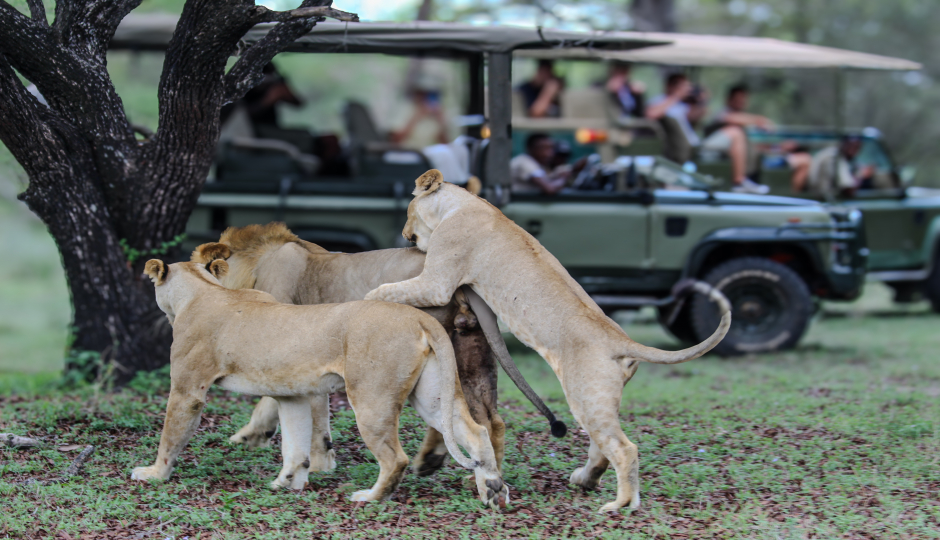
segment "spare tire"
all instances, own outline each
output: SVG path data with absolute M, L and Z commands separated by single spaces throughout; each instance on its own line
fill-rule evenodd
M 732 306 L 732 318 L 731 327 L 726 337 L 713 350 L 723 356 L 730 356 L 787 349 L 795 346 L 805 333 L 813 311 L 813 301 L 807 286 L 800 276 L 788 267 L 768 259 L 756 257 L 744 257 L 730 260 L 718 265 L 705 276 L 705 281 L 726 295 Z M 718 326 L 720 319 L 716 305 L 703 295 L 696 295 L 692 300 L 691 312 L 692 326 L 697 341 L 702 341 L 711 335 Z

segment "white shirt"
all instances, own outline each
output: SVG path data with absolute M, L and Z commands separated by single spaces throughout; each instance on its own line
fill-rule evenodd
M 543 168 L 533 157 L 526 153 L 524 153 L 513 158 L 510 162 L 510 169 L 512 182 L 511 187 L 512 192 L 522 193 L 529 192 L 541 192 L 539 186 L 532 181 L 532 177 L 546 177 L 546 172 Z
M 675 119 L 679 125 L 691 146 L 696 147 L 700 145 L 701 141 L 688 119 L 688 115 L 690 110 L 690 106 L 682 101 L 678 101 L 668 108 L 665 115 Z M 654 106 L 666 100 L 667 95 L 659 95 L 650 102 L 649 106 Z

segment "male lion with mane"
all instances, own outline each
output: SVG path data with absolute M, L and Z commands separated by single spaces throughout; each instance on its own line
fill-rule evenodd
M 458 464 L 474 471 L 480 500 L 492 508 L 506 506 L 509 491 L 500 478 L 495 455 L 485 428 L 472 420 L 458 382 L 455 355 L 447 333 L 432 316 L 405 305 L 364 301 L 339 304 L 301 306 L 277 303 L 271 295 L 257 290 L 232 290 L 222 287 L 218 279 L 229 269 L 226 262 L 218 259 L 204 266 L 190 261 L 168 265 L 154 258 L 145 265 L 145 272 L 154 282 L 157 302 L 174 328 L 171 355 L 171 388 L 156 463 L 152 466 L 133 469 L 132 480 L 169 479 L 180 453 L 197 429 L 210 385 L 216 384 L 231 391 L 276 397 L 283 433 L 282 446 L 283 466 L 272 487 L 302 489 L 308 480 L 312 421 L 310 398 L 346 389 L 361 436 L 381 467 L 374 487 L 352 494 L 353 501 L 377 501 L 387 499 L 399 484 L 409 461 L 398 440 L 399 414 L 408 400 L 420 416 L 442 433 L 445 445 Z M 458 443 L 469 451 L 471 460 L 462 455 Z
M 639 507 L 638 447 L 627 439 L 620 425 L 619 412 L 623 389 L 641 362 L 673 364 L 695 359 L 712 349 L 727 334 L 731 318 L 729 301 L 719 292 L 700 282 L 691 286 L 717 303 L 722 314 L 719 326 L 710 338 L 685 350 L 669 352 L 641 345 L 631 340 L 617 323 L 611 320 L 556 259 L 538 241 L 488 202 L 454 185 L 443 182 L 441 172 L 432 169 L 417 179 L 403 235 L 428 254 L 421 275 L 399 283 L 381 285 L 367 295 L 365 299 L 391 301 L 421 307 L 443 305 L 458 287 L 469 284 L 502 319 L 516 337 L 539 353 L 550 365 L 560 382 L 575 419 L 589 434 L 591 441 L 586 465 L 574 471 L 569 481 L 586 488 L 595 488 L 611 461 L 615 468 L 618 485 L 616 500 L 603 506 L 600 511 L 614 511 L 626 505 Z

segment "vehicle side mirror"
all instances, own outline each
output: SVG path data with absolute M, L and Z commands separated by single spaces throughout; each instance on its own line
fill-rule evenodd
M 899 170 L 899 178 L 902 186 L 906 187 L 912 185 L 916 177 L 917 167 L 910 165 L 904 165 Z

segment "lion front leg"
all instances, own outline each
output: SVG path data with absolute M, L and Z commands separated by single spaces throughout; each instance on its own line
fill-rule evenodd
M 202 410 L 205 404 L 205 395 L 198 397 L 171 390 L 167 406 L 167 411 L 158 451 L 157 459 L 153 466 L 134 468 L 130 479 L 143 481 L 152 479 L 165 480 L 169 479 L 176 464 L 179 455 L 199 425 Z
M 298 397 L 277 397 L 279 415 L 281 420 L 282 430 L 282 453 L 283 467 L 276 480 L 271 483 L 271 487 L 276 489 L 288 487 L 297 490 L 302 489 L 307 482 L 310 465 L 310 445 L 312 433 L 311 403 L 308 395 Z
M 312 428 L 310 450 L 310 471 L 316 471 L 327 472 L 336 468 L 335 455 L 330 430 L 330 394 L 317 394 L 310 396 L 310 403 L 312 422 Z
M 429 279 L 423 274 L 414 278 L 401 282 L 382 285 L 367 294 L 364 300 L 375 300 L 391 302 L 420 307 L 434 307 L 448 305 L 457 287 L 446 281 Z
M 267 446 L 274 435 L 278 425 L 278 405 L 276 399 L 269 397 L 262 397 L 253 411 L 250 422 L 229 439 L 232 443 L 244 444 L 250 448 L 257 448 Z

